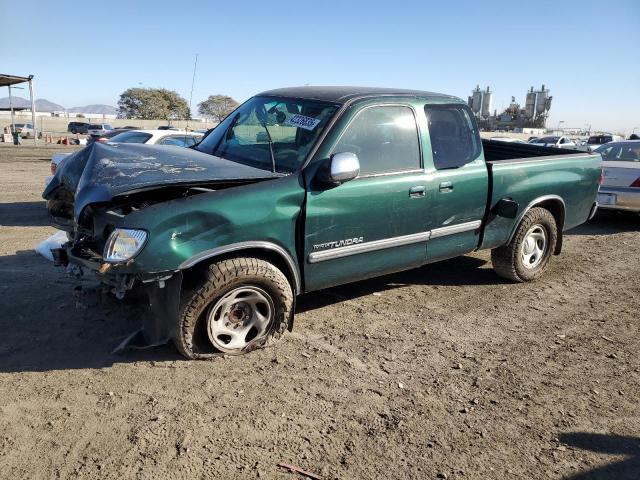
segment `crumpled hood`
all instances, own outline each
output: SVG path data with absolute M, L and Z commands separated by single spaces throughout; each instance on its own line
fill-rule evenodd
M 44 199 L 48 199 L 53 191 L 61 187 L 74 194 L 74 217 L 78 218 L 84 207 L 92 203 L 110 201 L 113 197 L 130 192 L 171 185 L 203 183 L 213 181 L 227 181 L 274 178 L 280 175 L 220 158 L 184 147 L 107 143 L 94 142 L 93 144 L 65 158 L 52 180 L 43 193 Z

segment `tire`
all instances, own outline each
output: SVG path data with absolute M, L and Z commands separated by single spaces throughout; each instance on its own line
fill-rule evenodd
M 491 257 L 494 270 L 501 277 L 517 282 L 524 282 L 531 281 L 541 276 L 548 265 L 556 246 L 558 235 L 556 221 L 552 214 L 547 209 L 536 207 L 529 210 L 523 217 L 511 242 L 507 245 L 491 250 Z
M 207 358 L 221 354 L 240 355 L 269 345 L 280 339 L 287 328 L 293 314 L 294 297 L 291 286 L 285 275 L 272 264 L 258 258 L 236 257 L 211 264 L 207 268 L 204 280 L 192 290 L 183 292 L 178 320 L 178 332 L 173 341 L 181 354 L 190 359 Z
M 73 129 L 69 132 L 72 134 L 77 134 L 77 131 Z

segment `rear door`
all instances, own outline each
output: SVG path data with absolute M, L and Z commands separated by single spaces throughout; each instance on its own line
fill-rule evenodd
M 431 164 L 426 167 L 429 174 L 429 209 L 426 217 L 431 234 L 427 249 L 428 262 L 454 257 L 473 251 L 478 246 L 481 223 L 485 212 L 488 192 L 488 173 L 484 160 L 481 141 L 476 124 L 468 107 L 461 104 L 445 104 L 443 105 L 426 105 L 424 110 L 427 118 L 430 145 L 425 146 L 425 158 L 431 160 Z
M 304 248 L 304 263 L 306 290 L 314 290 L 420 265 L 426 262 L 426 243 L 428 235 L 424 213 L 426 205 L 426 177 L 422 165 L 416 113 L 411 106 L 402 104 L 368 106 L 357 112 L 334 145 L 332 153 L 347 152 L 356 153 L 360 162 L 360 174 L 357 178 L 337 186 L 318 185 L 313 180 L 309 183 L 306 204 Z

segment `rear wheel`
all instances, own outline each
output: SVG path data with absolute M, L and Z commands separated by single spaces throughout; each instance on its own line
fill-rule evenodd
M 281 337 L 288 325 L 293 312 L 293 292 L 285 275 L 273 265 L 261 259 L 240 257 L 220 261 L 208 266 L 204 281 L 193 290 L 184 293 L 179 319 L 179 330 L 175 343 L 180 352 L 188 358 L 205 358 L 221 353 L 233 355 L 243 354 L 258 348 L 265 347 Z
M 491 256 L 494 269 L 499 276 L 518 282 L 530 281 L 540 276 L 547 267 L 557 242 L 557 227 L 554 216 L 544 208 L 536 207 L 528 211 L 523 218 L 511 242 L 507 245 L 492 250 Z

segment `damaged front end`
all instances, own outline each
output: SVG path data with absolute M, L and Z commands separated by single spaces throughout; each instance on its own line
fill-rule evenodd
M 109 293 L 121 300 L 133 289 L 143 291 L 148 301 L 148 308 L 143 320 L 142 329 L 129 337 L 120 348 L 127 346 L 151 346 L 163 344 L 172 339 L 176 329 L 183 274 L 177 263 L 165 262 L 158 269 L 150 259 L 162 253 L 147 252 L 147 263 L 136 261 L 154 234 L 130 218 L 140 219 L 140 213 L 151 207 L 164 209 L 167 203 L 261 180 L 268 172 L 239 165 L 189 149 L 140 145 L 94 143 L 90 146 L 66 158 L 43 194 L 47 202 L 51 225 L 68 233 L 69 240 L 60 248 L 52 251 L 56 265 L 63 266 L 77 276 L 93 274 L 100 283 L 99 291 Z

